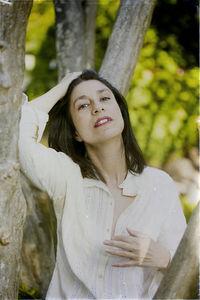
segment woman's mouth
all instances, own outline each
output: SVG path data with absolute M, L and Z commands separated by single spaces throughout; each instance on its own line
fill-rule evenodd
M 112 118 L 108 117 L 101 117 L 103 118 L 99 118 L 96 122 L 94 126 L 96 128 L 104 125 L 111 122 L 112 120 Z

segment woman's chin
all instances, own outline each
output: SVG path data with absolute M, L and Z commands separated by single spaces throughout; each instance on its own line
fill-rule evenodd
M 113 141 L 121 140 L 122 136 L 121 132 L 119 133 L 111 133 L 103 134 L 97 138 L 91 143 L 89 144 L 95 145 L 93 146 L 101 144 L 102 146 L 102 144 L 106 144 L 110 142 L 115 142 Z

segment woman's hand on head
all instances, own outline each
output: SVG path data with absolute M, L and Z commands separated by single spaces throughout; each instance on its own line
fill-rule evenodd
M 134 231 L 127 228 L 129 236 L 120 235 L 116 236 L 112 239 L 107 241 L 104 241 L 104 245 L 110 246 L 112 247 L 105 250 L 109 254 L 117 256 L 126 258 L 124 261 L 118 263 L 112 264 L 112 266 L 119 267 L 139 266 L 142 267 L 156 267 L 162 270 L 162 271 L 166 269 L 170 261 L 170 254 L 169 250 L 153 240 L 147 235 L 140 232 Z M 113 249 L 110 248 L 114 247 Z
M 69 86 L 72 81 L 82 74 L 82 72 L 80 71 L 78 72 L 70 72 L 66 73 L 66 74 L 63 78 L 59 83 L 58 86 L 59 84 L 59 89 L 60 87 L 63 91 L 64 96 L 65 95 Z

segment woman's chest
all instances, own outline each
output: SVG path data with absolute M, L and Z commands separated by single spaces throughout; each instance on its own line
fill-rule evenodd
M 114 235 L 123 234 L 127 234 L 126 227 L 148 234 L 153 238 L 156 238 L 159 233 L 161 223 L 163 216 L 155 196 L 153 198 L 151 194 L 147 194 L 139 193 L 136 195 L 127 196 L 122 194 L 122 189 L 117 190 L 109 188 L 109 192 L 106 191 L 97 187 L 84 188 L 84 201 L 86 209 L 86 214 L 92 229 L 96 234 L 100 240 L 109 239 Z
M 121 228 L 121 227 L 126 228 L 133 220 L 132 216 L 134 211 L 134 207 L 133 207 L 136 196 L 127 196 L 123 195 L 121 189 L 117 190 L 111 189 L 109 193 L 103 190 L 96 188 L 90 188 L 84 190 L 84 196 L 87 215 L 88 219 L 91 224 L 91 226 L 101 237 L 107 235 L 106 239 L 107 238 L 111 238 L 116 232 L 116 225 Z
M 114 204 L 113 219 L 112 224 L 111 237 L 113 237 L 115 233 L 116 225 L 121 215 L 122 216 L 124 215 L 122 214 L 128 210 L 132 211 L 132 206 L 133 202 L 136 197 L 136 195 L 134 196 L 129 196 L 123 195 L 122 189 L 116 188 L 110 188 Z

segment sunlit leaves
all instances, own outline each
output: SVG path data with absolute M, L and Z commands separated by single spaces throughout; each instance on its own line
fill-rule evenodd
M 160 166 L 165 163 L 172 153 L 178 156 L 188 155 L 187 153 L 192 146 L 197 146 L 198 137 L 197 132 L 198 97 L 198 68 L 184 69 L 180 67 L 178 63 L 181 59 L 176 60 L 175 57 L 180 55 L 181 50 L 174 36 L 169 36 L 165 43 L 160 43 L 155 29 L 150 28 L 146 35 L 144 45 L 139 58 L 130 90 L 127 99 L 129 106 L 132 125 L 135 133 L 146 158 L 151 164 Z M 167 43 L 173 44 L 177 51 L 175 56 L 170 54 L 163 48 L 167 48 Z
M 28 24 L 26 46 L 26 53 L 31 55 L 35 57 L 35 64 L 34 69 L 29 72 L 27 68 L 26 73 L 26 78 L 30 78 L 30 82 L 26 88 L 25 92 L 28 93 L 30 100 L 44 93 L 49 89 L 56 85 L 57 81 L 57 69 L 53 67 L 56 62 L 55 35 L 55 15 L 54 10 L 53 1 L 41 0 L 35 0 L 33 6 L 29 20 Z
M 53 25 L 55 21 L 55 16 L 54 9 L 52 1 L 45 1 L 47 0 L 40 1 L 36 0 L 33 2 L 33 6 L 28 23 L 27 31 L 26 48 L 26 53 L 37 54 L 46 35 L 48 30 L 49 26 Z
M 95 69 L 98 70 L 100 69 L 101 63 L 103 59 L 107 45 L 110 34 L 111 34 L 115 19 L 120 2 L 120 0 L 99 0 L 98 3 L 98 9 L 96 21 L 96 31 L 95 52 Z

